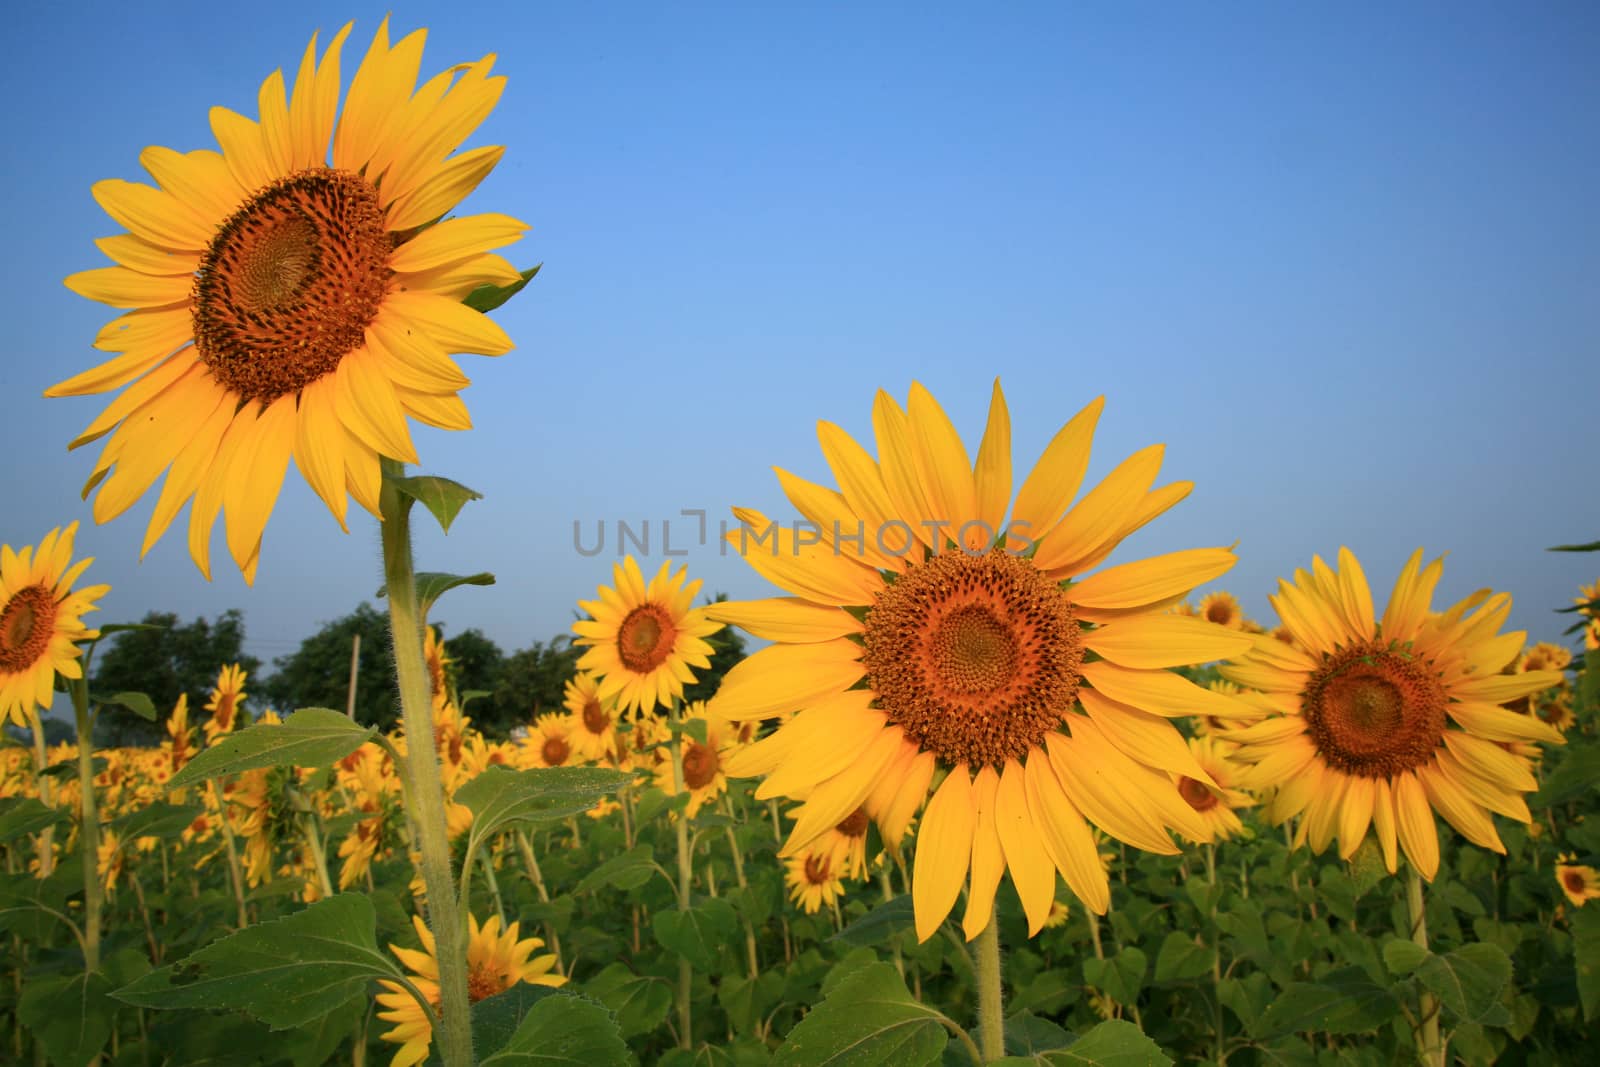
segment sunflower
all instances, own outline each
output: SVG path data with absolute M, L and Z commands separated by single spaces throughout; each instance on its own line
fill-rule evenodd
M 702 806 L 720 796 L 726 789 L 725 762 L 743 746 L 738 742 L 736 730 L 722 717 L 708 711 L 705 702 L 693 702 L 683 710 L 684 722 L 701 722 L 705 724 L 706 739 L 703 743 L 686 732 L 682 735 L 684 747 L 682 757 L 684 784 L 690 794 L 685 814 L 691 819 L 695 818 Z M 670 759 L 657 764 L 654 783 L 668 796 L 677 796 L 675 769 Z
M 1582 907 L 1591 899 L 1600 898 L 1600 873 L 1592 866 L 1572 864 L 1570 855 L 1563 855 L 1555 868 L 1557 882 L 1569 901 L 1576 907 Z
M 1570 650 L 1560 645 L 1548 642 L 1538 642 L 1521 658 L 1520 669 L 1524 671 L 1551 670 L 1562 670 L 1570 664 L 1572 658 Z
M 430 625 L 424 629 L 424 657 L 429 676 L 431 700 L 435 709 L 439 709 L 452 702 L 448 682 L 448 668 L 452 662 L 436 628 Z
M 37 546 L 25 546 L 17 553 L 8 545 L 0 545 L 0 725 L 8 721 L 28 728 L 37 710 L 51 706 L 56 675 L 70 679 L 83 678 L 77 641 L 96 639 L 100 632 L 86 628 L 81 620 L 111 588 L 107 585 L 88 586 L 75 591 L 71 588 L 93 561 L 92 557 L 72 562 L 73 543 L 78 523 L 49 531 Z
M 1195 779 L 1180 775 L 1173 776 L 1180 794 L 1209 826 L 1211 840 L 1222 840 L 1240 833 L 1244 829 L 1234 809 L 1250 806 L 1255 802 L 1245 793 L 1229 787 L 1237 781 L 1241 769 L 1231 760 L 1232 743 L 1209 736 L 1189 739 L 1188 744 L 1196 762 L 1207 772 L 1213 784 L 1208 786 Z
M 237 714 L 245 698 L 244 684 L 248 674 L 237 663 L 222 667 L 216 685 L 211 692 L 205 709 L 211 713 L 211 718 L 202 726 L 207 744 L 215 743 L 219 738 L 232 732 L 238 720 Z
M 785 860 L 786 869 L 785 880 L 790 889 L 789 899 L 807 914 L 815 914 L 824 906 L 832 907 L 843 894 L 844 889 L 834 855 L 827 847 L 814 845 L 789 856 Z
M 319 60 L 313 35 L 288 95 L 281 70 L 266 79 L 259 94 L 260 122 L 214 107 L 210 123 L 222 152 L 148 148 L 140 155 L 156 186 L 109 178 L 93 186 L 94 198 L 127 232 L 96 242 L 115 265 L 72 274 L 65 284 L 80 295 L 128 311 L 101 331 L 94 346 L 119 356 L 48 389 L 54 398 L 122 391 L 70 447 L 112 434 L 89 479 L 96 522 L 109 521 L 132 505 L 167 471 L 143 544 L 147 552 L 190 499 L 189 550 L 201 572 L 210 577 L 210 535 L 219 511 L 224 511 L 228 548 L 247 581 L 253 581 L 263 532 L 291 458 L 345 530 L 348 496 L 377 516 L 381 456 L 417 463 L 407 418 L 443 429 L 467 429 L 471 420 L 456 393 L 468 383 L 450 353 L 503 354 L 513 346 L 504 331 L 460 300 L 479 285 L 516 283 L 520 273 L 491 250 L 516 242 L 527 227 L 504 214 L 470 215 L 435 223 L 486 176 L 504 152 L 495 146 L 451 154 L 491 112 L 505 80 L 490 74 L 495 56 L 446 70 L 414 91 L 425 35 L 420 29 L 391 47 L 385 19 L 355 74 L 337 121 L 344 26 Z
M 175 774 L 196 754 L 193 729 L 189 726 L 187 693 L 181 693 L 165 726 L 170 739 L 161 746 L 169 755 L 171 771 Z
M 1296 837 L 1320 853 L 1337 832 L 1341 857 L 1353 856 L 1372 825 L 1391 873 L 1397 870 L 1397 844 L 1420 875 L 1431 881 L 1440 861 L 1434 810 L 1475 845 L 1504 853 L 1490 811 L 1528 822 L 1531 816 L 1521 794 L 1537 787 L 1526 760 L 1502 746 L 1532 740 L 1561 743 L 1560 733 L 1531 716 L 1514 714 L 1497 705 L 1557 683 L 1558 671 L 1499 672 L 1522 652 L 1524 633 L 1496 634 L 1510 612 L 1510 595 L 1474 594 L 1440 614 L 1430 613 L 1430 599 L 1443 571 L 1441 559 L 1424 566 L 1421 549 L 1404 566 L 1381 620 L 1376 618 L 1367 580 L 1353 553 L 1341 547 L 1336 570 L 1314 557 L 1312 573 L 1296 570 L 1294 583 L 1281 581 L 1273 605 L 1297 639 L 1293 646 L 1265 637 L 1240 662 L 1222 666 L 1224 677 L 1266 693 L 1282 714 L 1228 736 L 1242 745 L 1234 758 L 1253 765 L 1241 784 L 1278 787 L 1263 813 L 1275 824 L 1303 813 Z
M 518 939 L 519 923 L 512 923 L 501 933 L 499 916 L 491 916 L 481 927 L 474 916 L 469 915 L 468 974 L 468 995 L 472 1004 L 498 994 L 522 982 L 555 988 L 566 984 L 568 977 L 551 971 L 557 961 L 554 954 L 532 956 L 544 944 L 540 938 Z M 402 1046 L 391 1061 L 391 1067 L 409 1067 L 426 1059 L 431 1041 L 431 1025 L 426 1014 L 411 993 L 395 982 L 383 981 L 379 983 L 390 992 L 377 995 L 377 1004 L 388 1010 L 378 1012 L 378 1017 L 397 1025 L 380 1038 Z M 438 961 L 434 936 L 420 917 L 412 917 L 422 950 L 408 949 L 391 944 L 391 950 L 411 972 L 410 980 L 437 1011 L 440 1004 Z
M 578 603 L 592 617 L 574 623 L 575 643 L 588 649 L 577 662 L 577 670 L 594 672 L 600 677 L 597 694 L 602 701 L 612 701 L 621 712 L 652 711 L 681 699 L 684 685 L 695 680 L 690 668 L 708 669 L 711 647 L 705 638 L 720 629 L 722 624 L 709 620 L 705 608 L 690 607 L 702 581 L 687 581 L 687 567 L 672 574 L 670 561 L 664 563 L 647 586 L 636 560 L 630 555 L 620 564 L 613 564 L 615 588 L 598 587 L 598 599 Z
M 530 728 L 527 738 L 522 742 L 521 751 L 531 762 L 531 767 L 542 768 L 563 766 L 578 762 L 573 745 L 573 720 L 570 715 L 550 713 L 541 716 Z
M 1218 591 L 1205 596 L 1201 599 L 1197 615 L 1207 621 L 1232 629 L 1242 629 L 1244 624 L 1243 612 L 1236 598 L 1226 591 Z
M 598 697 L 598 679 L 594 674 L 580 672 L 564 684 L 564 705 L 573 717 L 569 739 L 579 760 L 593 761 L 614 758 L 618 741 L 615 712 Z
M 1168 771 L 1209 781 L 1166 716 L 1243 713 L 1249 710 L 1163 668 L 1225 658 L 1249 647 L 1249 637 L 1166 610 L 1235 563 L 1226 548 L 1189 550 L 1083 575 L 1098 566 L 1124 538 L 1188 495 L 1189 482 L 1152 489 L 1163 447 L 1139 451 L 1071 507 L 1083 477 L 1102 400 L 1094 401 L 1056 436 L 1012 502 L 1009 416 L 998 382 L 975 465 L 933 395 L 913 383 L 908 410 L 880 391 L 874 409 L 878 460 L 836 426 L 821 422 L 818 435 L 840 492 L 778 471 L 784 491 L 807 524 L 787 529 L 754 511 L 735 509 L 743 525 L 728 535 L 749 564 L 792 596 L 710 606 L 710 615 L 773 642 L 735 666 L 723 680 L 711 708 L 737 723 L 799 710 L 792 720 L 730 762 L 731 776 L 769 774 L 755 795 L 806 799 L 782 854 L 795 855 L 862 805 L 878 822 L 887 848 L 896 848 L 914 812 L 928 800 L 918 833 L 912 891 L 918 938 L 931 937 L 969 882 L 964 931 L 973 938 L 988 926 L 1000 877 L 1009 868 L 1034 934 L 1048 917 L 1057 869 L 1087 906 L 1103 914 L 1109 902 L 1107 879 L 1094 856 L 1087 818 L 1135 846 L 1174 854 L 1168 825 L 1203 840 L 1206 825 L 1176 791 Z

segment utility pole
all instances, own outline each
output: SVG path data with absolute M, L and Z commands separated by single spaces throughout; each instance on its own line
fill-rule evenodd
M 353 635 L 352 648 L 347 694 L 347 716 L 354 722 L 357 689 L 358 669 L 361 636 L 359 632 Z

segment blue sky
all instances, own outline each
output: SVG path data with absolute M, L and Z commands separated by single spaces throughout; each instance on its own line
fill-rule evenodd
M 1163 479 L 1193 479 L 1192 497 L 1129 541 L 1113 560 L 1238 540 L 1239 565 L 1219 582 L 1264 620 L 1277 578 L 1346 543 L 1363 559 L 1380 599 L 1413 548 L 1449 553 L 1440 601 L 1489 585 L 1515 594 L 1513 625 L 1553 639 L 1568 618 L 1551 613 L 1600 573 L 1600 557 L 1545 553 L 1546 546 L 1600 537 L 1600 508 L 1593 491 L 1600 334 L 1600 123 L 1600 11 L 1590 4 L 1308 5 L 477 4 L 394 6 L 395 30 L 430 27 L 424 74 L 495 51 L 509 83 L 499 108 L 470 144 L 506 144 L 506 159 L 464 208 L 512 213 L 533 226 L 511 257 L 546 264 L 535 284 L 497 316 L 519 346 L 500 360 L 464 356 L 472 432 L 416 431 L 424 468 L 484 491 L 447 538 L 427 531 L 417 547 L 424 569 L 497 572 L 499 586 L 453 593 L 436 612 L 454 630 L 477 625 L 508 650 L 562 631 L 610 565 L 573 551 L 573 522 L 652 520 L 658 566 L 660 521 L 692 508 L 722 517 L 734 503 L 788 516 L 770 466 L 826 481 L 813 424 L 829 418 L 868 441 L 873 391 L 926 383 L 975 449 L 994 376 L 1010 396 L 1019 475 L 1066 419 L 1101 392 L 1108 397 L 1090 476 L 1154 440 L 1168 444 Z M 15 103 L 3 152 L 12 246 L 0 270 L 8 342 L 0 363 L 0 452 L 8 457 L 0 540 L 21 545 L 74 518 L 95 579 L 113 583 L 101 621 L 244 609 L 253 652 L 268 661 L 378 588 L 377 535 L 369 521 L 345 536 L 292 468 L 269 528 L 254 589 L 221 562 L 207 584 L 172 533 L 140 564 L 136 555 L 153 498 L 102 528 L 77 496 L 96 449 L 64 450 L 104 401 L 42 400 L 44 387 L 92 364 L 94 332 L 114 313 L 66 291 L 63 276 L 103 263 L 91 240 L 117 231 L 88 192 L 100 177 L 139 178 L 142 147 L 214 148 L 205 117 L 213 103 L 254 115 L 258 83 L 278 66 L 293 71 L 310 33 L 354 20 L 346 79 L 387 8 L 284 3 L 238 12 L 214 3 L 30 5 L 11 17 L 15 45 L 0 86 Z M 705 546 L 685 559 L 709 591 L 769 595 L 746 565 Z

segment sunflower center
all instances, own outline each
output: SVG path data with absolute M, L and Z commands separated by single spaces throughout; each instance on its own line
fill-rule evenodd
M 585 727 L 589 732 L 597 735 L 605 732 L 610 725 L 610 721 L 597 698 L 591 697 L 586 700 L 583 708 L 581 717 Z
M 1207 621 L 1224 626 L 1231 624 L 1234 617 L 1234 610 L 1232 605 L 1225 601 L 1214 601 L 1205 608 L 1204 616 Z
M 196 348 L 218 382 L 245 399 L 266 403 L 300 389 L 334 370 L 346 355 L 362 344 L 390 285 L 389 259 L 393 247 L 376 187 L 356 174 L 319 166 L 282 177 L 254 195 L 221 225 L 201 261 L 196 280 L 192 312 Z
M 1445 725 L 1447 696 L 1438 678 L 1418 660 L 1371 643 L 1337 651 L 1313 674 L 1303 695 L 1302 710 L 1308 733 L 1327 764 L 1350 775 L 1377 778 L 1390 777 L 1428 762 L 1438 747 Z
M 42 585 L 32 585 L 17 591 L 0 611 L 0 671 L 18 672 L 37 663 L 47 650 L 55 623 L 56 603 L 49 589 Z
M 550 766 L 559 766 L 564 765 L 570 754 L 570 747 L 565 739 L 557 736 L 551 736 L 544 740 L 541 750 L 541 754 L 545 763 Z
M 647 603 L 633 609 L 619 627 L 617 641 L 619 656 L 624 666 L 635 673 L 647 673 L 664 662 L 674 647 L 676 636 L 676 629 L 668 613 L 660 606 Z
M 864 809 L 858 807 L 854 812 L 836 826 L 836 831 L 845 836 L 854 838 L 865 836 L 868 827 L 869 819 Z
M 492 968 L 480 965 L 470 968 L 468 978 L 468 987 L 469 1001 L 475 1003 L 505 991 L 507 987 L 504 977 Z
M 831 862 L 829 856 L 822 854 L 813 854 L 806 858 L 804 866 L 804 874 L 807 881 L 813 885 L 822 885 L 828 882 L 831 876 Z
M 1181 776 L 1177 788 L 1182 798 L 1197 812 L 1205 812 L 1215 807 L 1219 802 L 1218 798 L 1208 788 L 1198 781 L 1186 776 Z
M 684 782 L 689 789 L 696 790 L 704 788 L 712 783 L 719 769 L 720 762 L 717 750 L 709 745 L 702 745 L 697 742 L 691 742 L 683 754 L 683 768 Z
M 1580 871 L 1570 869 L 1563 872 L 1562 877 L 1565 887 L 1573 893 L 1582 893 L 1586 888 L 1586 880 Z
M 1066 595 L 1028 561 L 997 550 L 980 557 L 949 551 L 909 570 L 881 592 L 866 617 L 863 636 L 863 662 L 870 685 L 890 722 L 902 727 L 909 738 L 951 763 L 1002 764 L 1009 758 L 1021 758 L 1057 726 L 1077 695 L 1083 651 L 1081 633 Z

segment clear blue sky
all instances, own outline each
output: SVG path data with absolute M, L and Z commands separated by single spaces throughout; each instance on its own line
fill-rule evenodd
M 868 439 L 873 390 L 926 382 L 975 448 L 994 375 L 1010 394 L 1019 473 L 1063 421 L 1099 392 L 1109 395 L 1091 475 L 1153 440 L 1168 443 L 1165 477 L 1194 480 L 1194 494 L 1113 558 L 1239 540 L 1240 565 L 1220 582 L 1263 619 L 1277 577 L 1350 544 L 1383 596 L 1410 550 L 1449 551 L 1441 601 L 1489 584 L 1515 594 L 1514 625 L 1553 639 L 1578 583 L 1600 577 L 1600 557 L 1546 553 L 1545 546 L 1600 537 L 1600 503 L 1591 484 L 1600 436 L 1600 211 L 1600 10 L 1592 4 L 1290 5 L 398 4 L 394 28 L 430 27 L 424 73 L 495 51 L 509 87 L 473 144 L 506 144 L 506 159 L 466 208 L 510 212 L 533 226 L 512 255 L 545 271 L 499 318 L 519 347 L 498 361 L 464 356 L 473 432 L 416 431 L 424 466 L 484 491 L 450 536 L 424 535 L 418 553 L 425 569 L 497 572 L 499 586 L 452 593 L 437 613 L 454 630 L 477 625 L 509 651 L 563 630 L 610 565 L 573 552 L 572 521 L 652 520 L 743 503 L 787 516 L 770 464 L 825 481 L 813 423 L 825 417 Z M 252 651 L 268 661 L 378 587 L 377 537 L 369 521 L 346 537 L 292 469 L 269 528 L 253 590 L 222 560 L 208 585 L 172 533 L 139 565 L 136 554 L 154 496 L 111 525 L 97 528 L 78 495 L 96 449 L 64 450 L 103 401 L 44 401 L 40 390 L 96 360 L 89 342 L 112 313 L 65 290 L 64 275 L 104 263 L 90 241 L 116 231 L 88 191 L 100 177 L 141 178 L 142 147 L 214 148 L 205 117 L 213 103 L 254 115 L 256 88 L 275 67 L 293 70 L 312 30 L 358 21 L 345 55 L 347 80 L 386 7 L 284 3 L 240 9 L 217 3 L 25 5 L 8 18 L 13 43 L 0 86 L 12 106 L 3 152 L 11 247 L 3 260 L 0 451 L 7 458 L 0 540 L 21 545 L 74 518 L 95 579 L 113 583 L 101 621 L 245 610 Z M 686 559 L 708 591 L 767 596 L 762 580 L 712 546 Z

